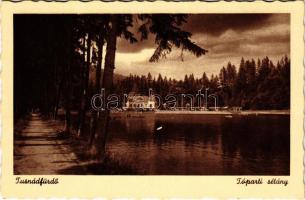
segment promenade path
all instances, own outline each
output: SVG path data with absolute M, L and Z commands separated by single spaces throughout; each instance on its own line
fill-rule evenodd
M 72 150 L 68 139 L 63 140 L 57 137 L 57 132 L 60 128 L 60 125 L 55 121 L 43 119 L 39 114 L 32 114 L 25 122 L 19 133 L 15 133 L 14 140 L 14 174 L 29 175 L 38 175 L 61 174 L 80 174 L 84 173 L 81 167 L 77 167 L 77 172 L 69 170 L 75 168 L 75 166 L 81 166 Z

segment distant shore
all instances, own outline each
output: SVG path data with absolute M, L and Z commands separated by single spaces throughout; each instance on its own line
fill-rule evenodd
M 163 110 L 159 110 L 155 112 L 158 114 L 196 114 L 215 115 L 230 115 L 234 114 L 243 115 L 290 115 L 290 110 L 248 110 L 236 112 L 230 111 L 173 111 Z
M 110 114 L 119 115 L 124 113 L 134 114 L 140 115 L 147 114 L 151 114 L 153 113 L 159 115 L 164 115 L 168 114 L 173 115 L 185 114 L 202 115 L 290 115 L 290 110 L 254 110 L 234 111 L 200 111 L 180 110 L 172 111 L 170 110 L 157 110 L 153 112 L 129 111 L 117 112 L 113 112 Z

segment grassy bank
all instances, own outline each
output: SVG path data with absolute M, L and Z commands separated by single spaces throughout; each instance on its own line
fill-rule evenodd
M 71 137 L 66 139 L 70 146 L 73 152 L 76 156 L 78 160 L 78 165 L 71 168 L 64 172 L 66 174 L 95 175 L 121 175 L 136 174 L 140 174 L 133 166 L 131 161 L 127 158 L 117 158 L 113 155 L 106 153 L 104 160 L 98 160 L 92 159 L 89 153 L 89 147 L 88 143 L 90 130 L 89 124 L 90 123 L 85 123 L 84 133 L 82 137 L 77 137 L 77 129 L 75 121 L 77 118 L 76 113 L 72 113 L 72 119 L 73 121 L 71 131 Z M 60 115 L 56 121 L 58 123 L 64 128 L 64 115 Z M 90 118 L 91 117 L 87 116 L 86 122 L 90 122 Z

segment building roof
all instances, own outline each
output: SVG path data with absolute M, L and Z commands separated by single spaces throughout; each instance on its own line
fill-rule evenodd
M 128 98 L 128 102 L 133 103 L 131 102 L 141 103 L 145 102 L 143 103 L 148 103 L 148 101 L 153 101 L 155 100 L 154 96 L 150 96 L 136 95 L 130 96 L 129 94 Z

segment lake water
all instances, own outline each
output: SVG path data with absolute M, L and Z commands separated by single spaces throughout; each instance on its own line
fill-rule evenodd
M 289 175 L 290 171 L 290 115 L 234 115 L 230 118 L 224 115 L 168 114 L 161 114 L 147 113 L 136 116 L 126 116 L 126 114 L 118 114 L 113 116 L 111 121 L 108 140 L 107 149 L 111 154 L 132 164 L 139 174 L 158 175 Z

